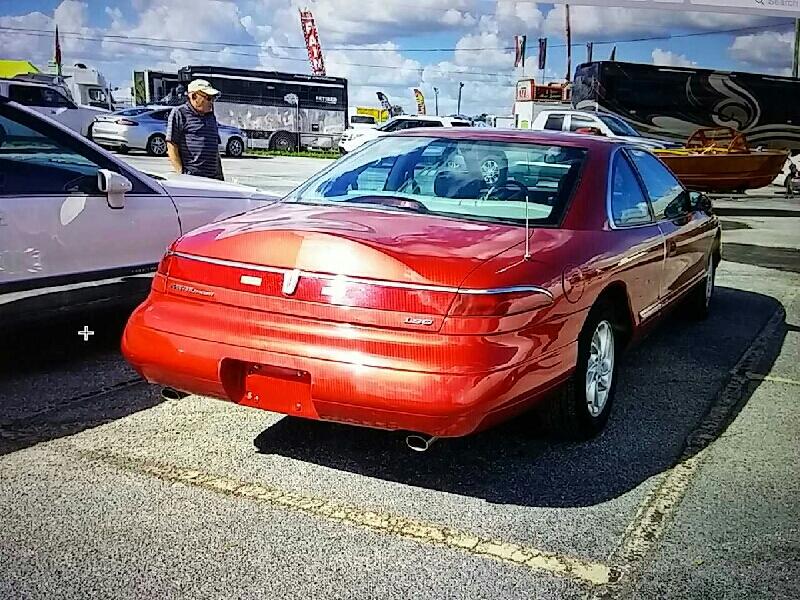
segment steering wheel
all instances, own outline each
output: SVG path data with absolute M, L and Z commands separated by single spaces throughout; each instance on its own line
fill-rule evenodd
M 426 205 L 419 201 L 412 199 L 401 198 L 381 196 L 365 196 L 347 200 L 348 203 L 380 204 L 388 206 L 421 213 L 431 213 Z
M 529 190 L 526 185 L 513 179 L 508 179 L 501 184 L 491 186 L 488 190 L 484 199 L 488 199 L 493 192 L 495 193 L 495 198 L 499 200 L 518 200 L 518 198 L 514 198 L 514 192 L 511 188 L 515 186 L 522 192 L 522 196 L 521 200 L 526 200 L 529 195 Z M 505 193 L 497 194 L 497 192 L 507 192 Z

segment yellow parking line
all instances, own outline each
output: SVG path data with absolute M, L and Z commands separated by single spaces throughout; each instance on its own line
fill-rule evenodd
M 795 385 L 800 385 L 800 381 L 794 379 L 781 377 L 779 376 L 765 375 L 751 372 L 747 372 L 746 375 L 748 379 L 758 381 L 763 381 L 777 383 L 781 383 Z
M 271 505 L 342 523 L 364 527 L 391 535 L 458 550 L 474 555 L 495 559 L 595 585 L 603 585 L 616 580 L 619 576 L 618 571 L 603 564 L 540 550 L 519 544 L 485 538 L 466 531 L 341 504 L 325 499 L 210 474 L 177 466 L 155 463 L 134 457 L 88 451 L 81 451 L 81 456 L 129 471 L 149 475 L 168 482 L 182 483 L 228 495 L 267 503 Z
M 732 377 L 718 394 L 705 416 L 687 438 L 686 445 L 678 463 L 658 477 L 653 488 L 641 502 L 635 516 L 628 526 L 618 546 L 609 557 L 609 562 L 618 566 L 619 572 L 624 575 L 610 586 L 593 596 L 593 600 L 597 600 L 620 596 L 625 591 L 630 591 L 636 579 L 642 575 L 642 568 L 665 534 L 701 465 L 707 456 L 709 447 L 722 431 L 736 405 L 740 402 L 748 381 L 768 349 L 768 344 L 778 333 L 783 326 L 785 315 L 783 308 L 779 308 L 773 314 L 731 371 Z

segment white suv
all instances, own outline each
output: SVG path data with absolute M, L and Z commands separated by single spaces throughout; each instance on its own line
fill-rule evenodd
M 470 127 L 471 123 L 464 119 L 445 117 L 421 115 L 405 115 L 392 118 L 382 125 L 376 128 L 352 128 L 345 131 L 340 139 L 339 148 L 342 153 L 351 152 L 369 141 L 390 133 L 406 129 L 425 127 Z
M 110 112 L 103 109 L 85 106 L 78 106 L 57 87 L 43 83 L 14 78 L 10 79 L 0 79 L 0 95 L 36 111 L 59 122 L 69 128 L 86 137 L 96 116 Z

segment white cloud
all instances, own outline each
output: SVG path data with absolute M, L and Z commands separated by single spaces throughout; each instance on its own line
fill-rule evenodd
M 570 11 L 572 35 L 577 38 L 592 40 L 608 39 L 613 36 L 635 37 L 639 36 L 668 34 L 678 28 L 693 31 L 725 30 L 756 26 L 769 21 L 765 19 L 746 15 L 719 14 L 710 12 L 690 12 L 669 10 L 659 11 L 651 9 L 643 9 L 597 6 L 571 6 Z M 564 5 L 558 5 L 547 14 L 544 25 L 545 32 L 550 35 L 564 36 L 566 19 Z
M 316 18 L 328 73 L 349 78 L 351 103 L 377 104 L 374 91 L 383 90 L 410 112 L 415 108 L 411 88 L 420 87 L 433 111 L 433 87 L 439 88 L 440 113 L 454 113 L 460 80 L 464 82 L 462 112 L 510 114 L 517 74 L 513 67 L 513 35 L 528 35 L 527 65 L 536 65 L 536 37 L 550 35 L 551 48 L 560 43 L 551 38 L 564 36 L 564 7 L 513 0 L 382 0 L 377 4 L 346 0 L 127 0 L 127 9 L 92 0 L 62 0 L 52 13 L 34 12 L 16 17 L 0 16 L 0 26 L 42 30 L 41 35 L 2 32 L 4 57 L 26 58 L 44 67 L 53 56 L 53 26 L 59 25 L 65 64 L 84 62 L 101 69 L 114 85 L 130 80 L 133 69 L 175 70 L 188 64 L 215 64 L 308 73 L 309 67 L 297 10 L 309 6 Z M 572 6 L 574 40 L 662 35 L 675 31 L 705 31 L 759 25 L 761 20 L 740 16 L 625 9 L 594 6 Z M 784 35 L 776 34 L 737 37 L 729 51 L 731 58 L 775 72 L 791 60 Z M 691 60 L 681 53 L 655 49 L 651 58 L 660 64 L 685 64 Z M 402 47 L 456 46 L 451 53 L 411 53 Z M 101 41 L 81 40 L 71 32 Z M 99 26 L 90 28 L 90 13 Z M 141 38 L 124 40 L 110 36 Z M 624 44 L 617 54 L 625 56 Z
M 775 69 L 784 69 L 791 66 L 794 37 L 793 31 L 783 33 L 772 31 L 766 31 L 761 33 L 741 36 L 735 38 L 729 49 L 729 54 L 735 59 L 753 66 Z
M 3 31 L 0 35 L 3 41 L 2 48 L 3 55 L 8 58 L 31 59 L 39 63 L 39 67 L 45 67 L 47 63 L 53 59 L 55 43 L 54 31 L 57 24 L 61 31 L 68 31 L 86 33 L 90 31 L 86 25 L 88 21 L 88 3 L 71 0 L 64 0 L 54 11 L 53 18 L 38 11 L 19 16 L 0 16 L 0 26 L 13 29 L 18 31 Z M 78 36 L 60 35 L 60 43 L 63 54 L 82 52 L 86 47 L 86 42 L 80 40 Z
M 651 55 L 653 64 L 661 66 L 690 67 L 697 66 L 696 62 L 692 61 L 684 55 L 665 50 L 658 48 L 653 50 Z

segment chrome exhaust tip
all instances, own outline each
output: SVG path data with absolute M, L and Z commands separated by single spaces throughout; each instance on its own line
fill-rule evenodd
M 436 436 L 428 436 L 420 434 L 413 434 L 406 437 L 406 445 L 412 450 L 418 452 L 426 452 L 439 438 Z
M 170 387 L 164 387 L 161 391 L 161 398 L 164 400 L 179 400 L 188 396 L 189 394 L 174 389 Z

